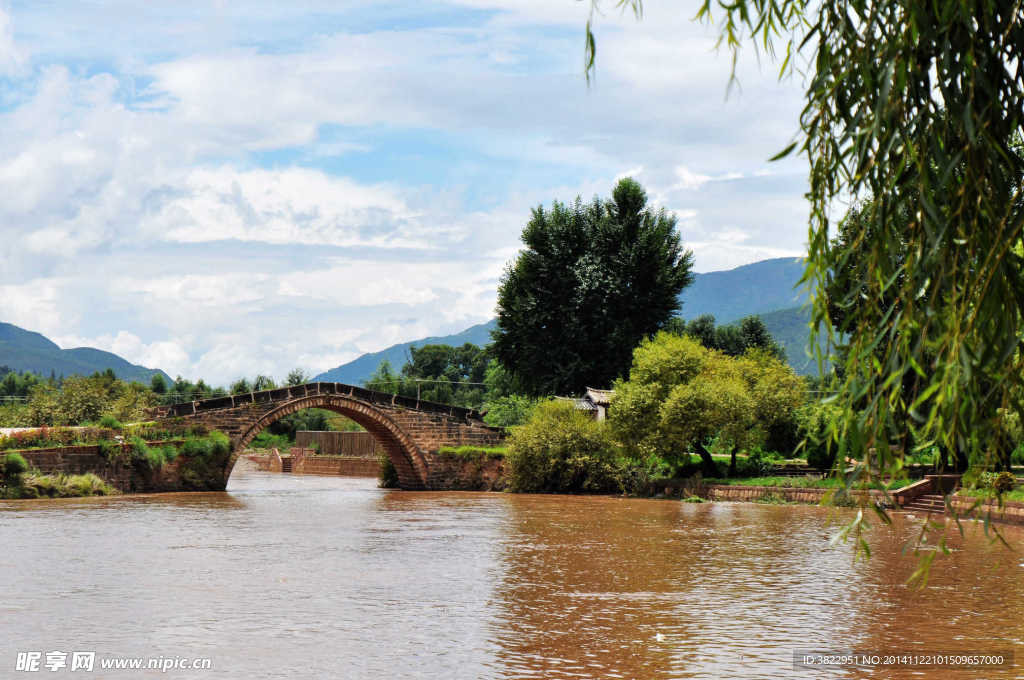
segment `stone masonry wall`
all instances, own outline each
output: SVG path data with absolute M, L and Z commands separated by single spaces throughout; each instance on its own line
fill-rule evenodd
M 158 471 L 152 471 L 135 466 L 129 461 L 109 461 L 100 453 L 98 445 L 87 446 L 74 446 L 44 449 L 22 450 L 16 452 L 24 457 L 29 466 L 44 474 L 59 474 L 74 475 L 92 473 L 124 493 L 132 493 L 180 490 L 179 466 L 186 460 L 181 456 Z M 154 446 L 181 443 L 176 441 L 156 441 L 147 443 Z

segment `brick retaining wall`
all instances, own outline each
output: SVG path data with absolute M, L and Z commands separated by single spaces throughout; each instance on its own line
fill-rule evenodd
M 707 499 L 718 501 L 744 501 L 749 502 L 756 501 L 769 497 L 780 498 L 788 502 L 815 504 L 820 504 L 828 494 L 833 493 L 835 489 L 729 485 L 708 485 L 704 487 Z M 854 498 L 861 499 L 867 494 L 876 501 L 884 501 L 884 494 L 880 491 L 873 490 L 869 491 L 854 491 L 850 492 Z
M 306 456 L 298 466 L 292 470 L 295 474 L 309 474 L 343 476 L 370 477 L 377 477 L 380 470 L 380 464 L 378 459 L 374 458 L 341 456 Z
M 974 518 L 983 520 L 988 512 L 991 512 L 991 519 L 999 521 L 1024 525 L 1024 503 L 1012 501 L 1006 501 L 1003 508 L 999 509 L 997 501 L 991 499 L 986 501 L 975 511 Z M 953 508 L 961 513 L 968 511 L 977 499 L 954 496 L 950 502 Z

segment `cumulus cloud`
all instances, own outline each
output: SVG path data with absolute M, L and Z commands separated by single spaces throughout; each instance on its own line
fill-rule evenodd
M 502 0 L 459 0 L 441 19 L 395 21 L 402 28 L 384 28 L 376 15 L 425 17 L 410 6 L 316 4 L 317 23 L 276 2 L 215 9 L 239 34 L 177 15 L 175 5 L 137 9 L 126 1 L 107 6 L 135 24 L 117 37 L 103 16 L 72 6 L 58 18 L 41 5 L 20 5 L 11 15 L 0 10 L 0 76 L 18 79 L 0 121 L 0 318 L 69 343 L 92 345 L 170 372 L 220 382 L 262 371 L 280 376 L 295 365 L 317 372 L 396 342 L 460 330 L 493 316 L 497 279 L 519 248 L 519 234 L 535 205 L 608 194 L 616 179 L 627 173 L 646 185 L 652 202 L 673 211 L 702 272 L 772 256 L 799 254 L 804 235 L 803 177 L 788 163 L 765 170 L 765 160 L 790 140 L 800 93 L 742 62 L 742 91 L 725 101 L 729 63 L 712 52 L 714 35 L 677 10 L 651 6 L 643 22 L 613 12 L 599 18 L 600 61 L 596 80 L 588 88 L 581 75 L 581 39 L 587 4 Z M 65 39 L 62 20 L 78 27 L 73 41 Z

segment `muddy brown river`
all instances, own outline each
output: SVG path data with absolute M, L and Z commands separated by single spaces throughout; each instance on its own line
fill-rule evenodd
M 686 504 L 668 500 L 498 494 L 401 492 L 377 489 L 372 479 L 295 476 L 236 470 L 225 493 L 172 494 L 100 499 L 0 502 L 0 678 L 762 678 L 1019 678 L 1024 669 L 1024 531 L 1004 529 L 1015 551 L 991 544 L 974 524 L 934 566 L 928 587 L 919 592 L 904 584 L 918 562 L 901 547 L 920 527 L 921 517 L 897 516 L 894 528 L 871 533 L 872 559 L 854 565 L 851 545 L 828 546 L 836 525 L 831 510 L 816 507 L 745 504 Z M 939 665 L 898 665 L 899 658 L 933 662 L 949 655 L 1014 655 L 1020 663 L 956 669 Z M 103 667 L 125 659 L 207 661 L 209 668 L 117 669 Z M 866 655 L 868 665 L 794 666 L 795 651 L 823 651 L 816 662 L 832 661 L 852 650 Z M 72 651 L 93 654 L 93 670 L 71 670 Z M 50 670 L 45 664 L 65 653 L 68 666 Z

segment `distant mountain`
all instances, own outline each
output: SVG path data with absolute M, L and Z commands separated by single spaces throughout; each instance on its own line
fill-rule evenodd
M 800 258 L 776 258 L 738 267 L 730 270 L 696 274 L 693 284 L 684 290 L 680 298 L 682 303 L 681 316 L 689 320 L 705 314 L 713 314 L 719 324 L 732 322 L 745 316 L 802 306 L 808 301 L 806 292 L 794 288 L 804 272 L 805 265 Z
M 807 358 L 809 312 L 801 308 L 807 300 L 807 294 L 794 288 L 805 270 L 803 261 L 796 258 L 776 258 L 738 267 L 731 270 L 696 274 L 694 283 L 681 294 L 682 316 L 689 320 L 704 314 L 713 314 L 718 324 L 730 323 L 752 314 L 760 315 L 773 336 L 785 347 L 789 361 L 799 373 L 816 373 L 816 364 Z M 483 346 L 490 342 L 490 332 L 496 325 L 496 319 L 453 335 L 425 338 L 395 345 L 379 352 L 365 354 L 352 361 L 317 375 L 314 380 L 332 381 L 359 385 L 375 371 L 382 360 L 386 359 L 399 371 L 408 358 L 408 347 L 432 344 L 460 345 L 467 342 Z
M 47 377 L 52 373 L 58 376 L 87 375 L 110 368 L 121 380 L 149 383 L 153 374 L 158 373 L 170 383 L 174 381 L 163 371 L 132 364 L 116 354 L 92 348 L 63 349 L 41 334 L 23 329 L 11 324 L 0 322 L 0 364 L 20 372 L 28 371 Z
M 490 331 L 496 327 L 496 318 L 485 323 L 476 325 L 454 335 L 430 337 L 394 345 L 378 352 L 365 354 L 350 362 L 324 372 L 314 377 L 313 381 L 336 382 L 359 385 L 372 374 L 383 360 L 388 360 L 396 371 L 400 370 L 409 358 L 408 349 L 413 346 L 420 347 L 429 344 L 443 344 L 457 346 L 467 343 L 483 346 L 491 342 Z
M 788 362 L 796 372 L 805 375 L 816 375 L 818 371 L 817 361 L 810 352 L 810 307 L 802 306 L 758 314 L 767 329 L 776 341 L 782 345 L 785 350 Z

